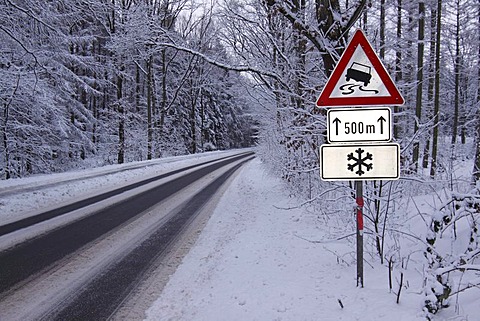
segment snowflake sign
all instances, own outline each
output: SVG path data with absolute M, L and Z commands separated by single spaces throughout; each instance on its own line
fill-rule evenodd
M 348 180 L 358 181 L 359 180 L 394 180 L 399 179 L 400 169 L 400 146 L 395 143 L 386 143 L 382 144 L 323 144 L 320 149 L 321 169 L 321 179 L 329 181 Z
M 365 161 L 369 160 L 373 160 L 373 155 L 367 151 L 366 156 L 363 157 L 362 155 L 365 151 L 361 148 L 359 148 L 355 151 L 357 155 L 356 158 L 353 153 L 348 154 L 347 156 L 347 160 L 349 161 L 353 160 L 355 162 L 348 164 L 348 170 L 352 171 L 353 172 L 358 166 L 358 171 L 354 172 L 360 176 L 366 173 L 361 169 L 364 168 L 366 169 L 366 171 L 372 170 L 373 166 L 373 163 L 366 163 Z

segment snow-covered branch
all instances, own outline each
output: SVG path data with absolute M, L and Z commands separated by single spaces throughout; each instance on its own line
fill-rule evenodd
M 299 29 L 306 38 L 311 41 L 316 48 L 319 52 L 325 52 L 325 48 L 324 44 L 321 40 L 321 34 L 319 30 L 310 26 L 306 24 L 293 13 L 290 8 L 276 1 L 270 1 L 274 3 L 272 6 L 273 9 L 278 10 L 284 17 L 290 21 L 295 28 Z
M 448 273 L 455 271 L 459 271 L 463 272 L 468 271 L 480 271 L 480 265 L 472 264 L 461 264 L 459 265 L 453 265 L 448 267 L 435 269 L 437 270 L 436 271 L 437 275 L 440 275 Z
M 150 44 L 159 47 L 166 47 L 171 48 L 191 54 L 199 57 L 205 61 L 213 65 L 222 69 L 231 71 L 251 73 L 257 75 L 261 77 L 269 77 L 283 84 L 287 89 L 289 84 L 286 84 L 280 76 L 275 73 L 268 71 L 255 68 L 247 65 L 241 66 L 237 66 L 229 64 L 213 59 L 207 55 L 197 50 L 183 46 L 168 42 L 159 42 Z

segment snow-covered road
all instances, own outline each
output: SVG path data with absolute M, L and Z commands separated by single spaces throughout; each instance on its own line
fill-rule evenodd
M 90 319 L 101 320 L 109 318 L 142 279 L 149 276 L 156 266 L 166 265 L 164 258 L 169 256 L 167 252 L 180 236 L 187 226 L 196 221 L 201 209 L 237 169 L 252 157 L 249 153 L 243 153 L 236 157 L 232 157 L 169 175 L 127 190 L 88 206 L 72 210 L 37 224 L 28 225 L 4 234 L 0 238 L 1 248 L 5 249 L 0 252 L 0 308 L 2 320 L 27 320 L 41 318 L 51 320 Z

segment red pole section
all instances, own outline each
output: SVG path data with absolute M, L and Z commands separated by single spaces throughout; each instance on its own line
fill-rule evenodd
M 356 198 L 357 210 L 357 222 L 358 230 L 362 232 L 363 232 L 363 225 L 364 227 L 363 218 L 363 210 L 364 202 L 363 197 L 358 197 Z

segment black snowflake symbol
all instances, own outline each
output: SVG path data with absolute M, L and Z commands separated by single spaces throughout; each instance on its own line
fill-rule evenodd
M 347 161 L 354 160 L 354 163 L 350 164 L 348 164 L 348 170 L 352 171 L 353 172 L 358 165 L 358 169 L 355 173 L 359 175 L 360 176 L 366 173 L 362 170 L 362 167 L 365 167 L 367 171 L 371 170 L 373 167 L 373 163 L 368 164 L 364 161 L 369 160 L 373 160 L 373 155 L 367 152 L 365 157 L 362 157 L 362 155 L 365 151 L 363 149 L 359 148 L 355 151 L 358 157 L 355 157 L 353 153 L 351 153 L 347 155 Z

